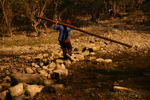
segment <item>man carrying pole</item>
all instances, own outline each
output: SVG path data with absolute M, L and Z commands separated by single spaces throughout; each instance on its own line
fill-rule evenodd
M 54 29 L 57 30 L 59 30 L 59 35 L 58 40 L 62 49 L 63 53 L 64 60 L 67 60 L 68 56 L 71 60 L 72 51 L 72 47 L 69 37 L 71 30 L 72 29 L 66 26 L 62 25 L 57 26 L 58 21 L 57 20 L 55 26 L 54 24 Z M 70 19 L 67 19 L 66 22 L 66 24 L 71 24 L 71 23 Z M 67 54 L 67 50 L 68 48 L 68 52 Z

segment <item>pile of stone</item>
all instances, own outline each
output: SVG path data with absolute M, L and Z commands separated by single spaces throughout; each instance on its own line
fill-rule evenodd
M 23 60 L 31 65 L 21 66 L 19 68 L 15 68 L 17 67 L 12 65 L 2 66 L 0 68 L 1 72 L 0 76 L 4 77 L 4 78 L 0 80 L 0 90 L 6 88 L 8 89 L 0 93 L 0 98 L 3 100 L 8 99 L 8 94 L 13 100 L 17 100 L 22 98 L 26 99 L 28 98 L 32 98 L 39 92 L 44 91 L 45 87 L 49 92 L 54 92 L 61 89 L 64 89 L 64 85 L 59 83 L 63 80 L 69 75 L 68 69 L 67 68 L 73 63 L 75 63 L 82 60 L 87 60 L 91 61 L 92 60 L 96 61 L 99 66 L 102 67 L 106 67 L 111 66 L 112 62 L 112 60 L 110 59 L 96 58 L 96 52 L 94 52 L 102 48 L 106 45 L 99 41 L 99 44 L 101 44 L 101 45 L 97 45 L 92 42 L 92 40 L 86 43 L 87 42 L 85 42 L 81 44 L 79 43 L 79 39 L 78 39 L 73 42 L 73 50 L 72 59 L 64 60 L 63 59 L 62 52 L 59 45 L 55 44 L 56 45 L 52 45 L 50 53 L 41 53 L 37 55 L 33 55 L 31 54 L 18 56 L 18 59 Z

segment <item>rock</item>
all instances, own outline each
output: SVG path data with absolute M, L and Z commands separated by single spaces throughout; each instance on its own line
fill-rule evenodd
M 89 51 L 87 50 L 85 50 L 82 54 L 82 55 L 87 56 L 89 55 Z
M 112 63 L 112 59 L 106 59 L 102 62 L 104 62 L 104 66 L 107 67 L 111 67 Z
M 4 77 L 5 77 L 6 74 L 5 73 L 1 73 L 1 76 Z
M 91 56 L 95 56 L 96 55 L 95 52 L 91 52 L 90 55 Z
M 76 59 L 79 60 L 84 60 L 84 55 L 75 55 Z
M 0 84 L 0 86 L 9 88 L 11 85 L 10 83 L 4 83 L 4 82 Z
M 48 66 L 42 66 L 43 70 L 47 71 L 48 70 Z
M 63 64 L 65 62 L 63 60 L 59 59 L 57 59 L 56 62 L 56 64 Z
M 48 63 L 48 59 L 43 59 L 44 64 L 47 64 Z
M 0 100 L 8 100 L 9 95 L 9 91 L 7 90 L 6 90 L 1 93 L 0 94 Z
M 40 66 L 36 64 L 35 67 L 36 68 L 40 68 Z
M 33 63 L 31 65 L 32 67 L 36 67 L 34 66 L 37 64 Z
M 41 68 L 44 64 L 45 63 L 40 62 L 40 63 Z
M 24 94 L 23 85 L 24 84 L 20 83 L 15 86 L 10 88 L 9 89 L 11 96 L 12 97 L 16 97 L 21 95 Z
M 57 70 L 54 70 L 52 74 L 52 78 L 57 79 L 59 81 L 60 81 L 64 79 L 68 76 L 68 69 L 61 69 Z
M 65 65 L 63 64 L 61 64 L 62 69 L 66 69 Z
M 46 86 L 50 86 L 55 83 L 56 83 L 57 80 L 50 79 L 52 80 L 44 80 L 44 85 Z
M 3 77 L 3 81 L 10 82 L 11 82 L 11 78 L 8 76 L 7 75 L 4 79 Z
M 10 75 L 11 74 L 9 70 L 6 70 L 5 73 L 6 75 Z
M 25 69 L 26 73 L 31 74 L 35 72 L 30 68 L 26 67 L 28 68 Z
M 48 55 L 50 54 L 47 53 L 43 54 L 43 56 L 44 58 L 50 56 Z
M 56 65 L 53 61 L 49 66 L 49 68 L 55 68 L 56 66 Z
M 35 57 L 33 58 L 37 60 L 42 60 L 43 58 L 42 54 L 40 54 Z
M 40 76 L 39 76 L 36 74 L 26 74 L 18 73 L 15 73 L 11 74 L 11 76 L 12 84 L 16 84 L 24 82 L 30 84 L 38 84 L 41 80 Z
M 59 90 L 64 89 L 64 85 L 62 84 L 53 84 L 55 85 L 51 85 L 50 88 L 50 92 L 55 92 Z
M 17 73 L 19 71 L 16 69 L 12 69 L 11 72 L 13 73 Z
M 89 57 L 90 62 L 92 60 L 96 60 L 96 57 Z
M 28 85 L 26 91 L 27 89 L 27 91 L 31 97 L 34 97 L 36 94 L 37 93 L 41 92 L 44 87 L 45 86 L 39 85 Z
M 26 57 L 26 60 L 29 61 L 33 58 L 31 57 Z
M 56 70 L 62 69 L 61 65 L 59 64 L 57 64 L 56 67 L 55 71 Z
M 48 76 L 48 73 L 44 70 L 40 70 L 39 72 L 41 76 L 46 77 Z
M 71 61 L 69 60 L 65 61 L 64 62 L 65 66 L 68 67 L 71 65 Z
M 24 97 L 24 95 L 21 95 L 17 97 L 13 97 L 12 100 L 24 100 L 25 95 Z

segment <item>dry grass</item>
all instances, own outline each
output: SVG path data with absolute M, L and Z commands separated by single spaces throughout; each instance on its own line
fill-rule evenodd
M 15 35 L 12 37 L 0 37 L 0 46 L 6 46 L 4 47 L 13 46 L 26 46 L 24 45 L 31 46 L 37 46 L 41 44 L 55 44 L 59 43 L 58 41 L 59 31 L 56 31 L 54 32 L 46 34 L 41 35 L 43 36 L 37 37 L 28 37 L 24 35 Z M 70 37 L 71 39 L 78 38 L 81 34 L 82 36 L 82 33 L 75 30 L 72 30 Z

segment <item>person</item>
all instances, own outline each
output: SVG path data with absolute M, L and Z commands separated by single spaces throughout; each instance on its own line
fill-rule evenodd
M 65 60 L 69 59 L 68 58 L 68 54 L 70 57 L 72 54 L 72 47 L 69 37 L 71 30 L 71 28 L 61 25 L 57 26 L 58 21 L 57 20 L 55 26 L 54 24 L 54 29 L 57 30 L 61 31 L 59 33 L 59 35 L 58 40 L 63 52 L 64 61 Z M 67 19 L 66 22 L 66 24 L 71 24 L 71 23 L 70 19 Z M 67 54 L 67 50 L 68 48 L 68 52 Z
M 113 11 L 111 7 L 109 9 L 109 19 L 111 22 L 112 19 Z
M 118 14 L 119 12 L 119 7 L 117 5 L 117 9 L 116 10 Z

